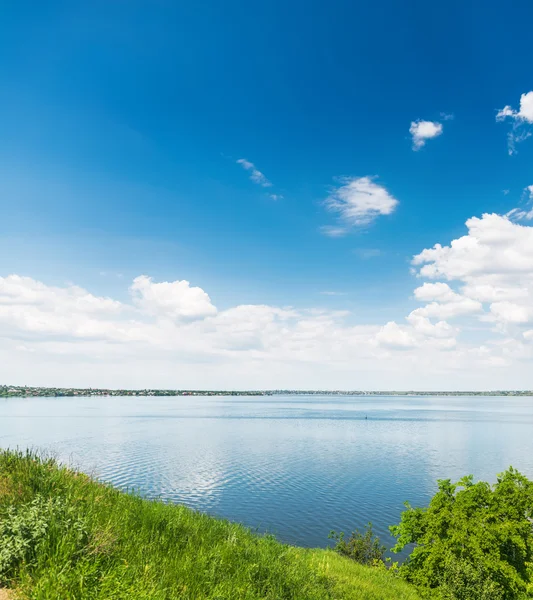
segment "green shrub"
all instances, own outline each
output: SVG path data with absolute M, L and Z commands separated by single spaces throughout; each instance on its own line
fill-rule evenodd
M 82 523 L 78 521 L 74 522 L 69 516 L 69 510 L 63 498 L 45 499 L 38 495 L 30 503 L 19 505 L 11 505 L 0 512 L 0 583 L 6 583 L 10 576 L 21 563 L 28 564 L 35 560 L 41 546 L 47 539 L 50 529 L 58 526 L 62 528 L 77 531 L 80 541 L 84 535 Z
M 533 483 L 512 468 L 498 476 L 497 483 L 492 486 L 484 482 L 474 483 L 472 476 L 465 477 L 454 485 L 448 480 L 439 480 L 439 489 L 426 509 L 413 508 L 407 503 L 407 510 L 402 514 L 400 524 L 389 528 L 398 541 L 392 551 L 399 552 L 412 543 L 415 547 L 408 559 L 399 569 L 399 574 L 432 597 L 450 600 L 520 600 L 533 597 L 531 585 L 533 553 Z
M 329 537 L 336 541 L 334 548 L 335 551 L 363 565 L 376 565 L 385 563 L 384 554 L 387 548 L 382 545 L 378 537 L 373 535 L 372 523 L 368 523 L 363 534 L 355 529 L 347 539 L 343 532 L 339 533 L 332 531 Z

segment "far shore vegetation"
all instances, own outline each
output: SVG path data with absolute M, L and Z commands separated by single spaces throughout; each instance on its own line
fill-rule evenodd
M 382 396 L 523 396 L 533 396 L 533 390 L 502 390 L 480 391 L 404 391 L 354 390 L 350 391 L 344 390 L 224 390 L 158 389 L 120 389 L 43 387 L 20 385 L 0 385 L 0 397 L 47 397 L 132 396 L 248 396 L 297 395 Z
M 0 587 L 9 588 L 19 599 L 104 600 L 201 600 L 419 600 L 427 597 L 439 600 L 524 600 L 533 598 L 533 483 L 512 468 L 499 476 L 494 486 L 467 476 L 455 484 L 444 479 L 427 508 L 406 507 L 399 524 L 390 528 L 397 541 L 393 553 L 409 548 L 410 555 L 401 565 L 385 558 L 385 549 L 368 526 L 366 533 L 332 534 L 337 544 L 331 549 L 304 549 L 281 543 L 271 536 L 257 535 L 244 527 L 176 505 L 142 499 L 134 494 L 124 493 L 37 454 L 0 450 Z

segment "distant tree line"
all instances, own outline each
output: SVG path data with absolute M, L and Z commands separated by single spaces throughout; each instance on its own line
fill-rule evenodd
M 190 390 L 168 389 L 125 389 L 71 388 L 21 386 L 0 385 L 0 397 L 35 396 L 51 397 L 72 396 L 259 396 L 282 395 L 321 395 L 362 396 L 480 396 L 533 396 L 533 390 L 506 390 L 477 392 L 467 391 L 368 391 L 355 390 L 351 391 L 341 390 Z

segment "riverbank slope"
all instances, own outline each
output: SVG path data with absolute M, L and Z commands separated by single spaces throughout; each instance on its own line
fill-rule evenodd
M 17 588 L 17 597 L 41 599 L 169 600 L 174 598 L 217 600 L 291 599 L 298 600 L 417 600 L 417 591 L 384 570 L 361 566 L 329 550 L 300 548 L 282 544 L 273 538 L 256 535 L 242 526 L 192 511 L 184 507 L 146 500 L 119 491 L 58 465 L 55 461 L 28 454 L 0 451 L 0 586 Z

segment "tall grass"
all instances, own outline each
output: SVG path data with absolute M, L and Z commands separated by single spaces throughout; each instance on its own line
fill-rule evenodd
M 361 566 L 328 550 L 306 550 L 282 544 L 272 537 L 255 535 L 244 527 L 192 511 L 184 507 L 144 500 L 137 496 L 121 492 L 34 454 L 0 451 L 0 585 L 16 588 L 23 598 L 65 600 L 132 600 L 204 599 L 209 600 L 250 600 L 254 599 L 333 600 L 416 600 L 415 590 L 384 571 Z

